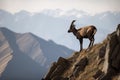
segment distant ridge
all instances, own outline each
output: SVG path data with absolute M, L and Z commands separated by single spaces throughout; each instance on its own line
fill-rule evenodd
M 108 33 L 112 32 L 115 28 L 116 24 L 119 24 L 120 20 L 120 12 L 112 12 L 108 11 L 100 13 L 93 15 L 87 13 L 89 12 L 86 12 L 74 9 L 68 11 L 64 13 L 60 10 L 59 9 L 55 10 L 47 10 L 39 12 L 33 13 L 23 10 L 20 11 L 13 14 L 7 11 L 3 10 L 0 9 L 0 26 L 4 26 L 14 31 L 22 33 L 29 32 L 30 32 L 34 33 L 47 40 L 49 39 L 53 39 L 56 42 L 66 46 L 72 49 L 77 50 L 79 49 L 79 44 L 72 36 L 67 33 L 67 31 L 70 25 L 70 22 L 74 19 L 76 19 L 78 21 L 74 24 L 76 24 L 76 28 L 77 28 L 88 25 L 93 24 L 96 26 L 99 31 L 97 33 L 95 37 L 96 38 L 95 42 L 97 43 L 102 41 L 107 35 Z M 88 43 L 88 42 L 86 42 L 85 45 L 86 48 Z M 101 34 L 100 36 L 98 35 Z M 72 42 L 71 40 L 72 38 Z M 76 47 L 73 47 L 74 46 Z
M 52 62 L 57 60 L 57 58 L 61 56 L 63 57 L 67 57 L 73 50 L 69 49 L 68 48 L 57 44 L 52 41 L 47 41 L 43 39 L 38 37 L 35 35 L 31 33 L 26 33 L 22 34 L 16 33 L 4 27 L 0 27 L 0 65 L 3 65 L 4 63 L 4 66 L 0 67 L 0 80 L 9 80 L 7 79 L 14 80 L 40 80 L 46 73 L 49 67 Z

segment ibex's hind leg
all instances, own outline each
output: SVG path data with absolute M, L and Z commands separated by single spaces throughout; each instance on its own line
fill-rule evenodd
M 92 39 L 91 48 L 93 46 L 94 42 L 95 38 L 94 40 L 94 36 Z
M 91 46 L 92 48 L 94 41 L 94 36 L 93 38 L 89 38 L 90 42 L 88 47 L 86 51 L 89 51 L 90 49 Z
M 90 38 L 89 37 L 90 43 L 89 45 L 88 48 L 93 46 L 94 42 L 94 37 Z
M 80 52 L 81 52 L 83 48 L 82 44 L 83 46 L 83 39 L 79 39 L 80 45 Z

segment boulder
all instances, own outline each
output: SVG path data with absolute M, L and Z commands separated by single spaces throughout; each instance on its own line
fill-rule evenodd
M 106 49 L 106 46 L 102 46 L 104 47 L 100 48 L 99 53 L 99 59 L 102 58 L 104 58 Z
M 58 63 L 53 63 L 53 64 L 50 69 L 48 73 L 45 78 L 45 80 L 57 80 L 56 78 L 61 77 L 60 75 L 63 73 L 64 73 L 64 71 L 68 68 L 70 64 L 68 60 L 61 57 L 60 57 L 57 62 Z M 57 76 L 58 77 L 56 77 L 56 76 Z M 55 79 L 53 79 L 53 78 L 54 78 Z
M 74 70 L 72 75 L 76 77 L 78 76 L 79 72 L 84 71 L 85 68 L 88 63 L 88 61 L 87 57 L 82 58 L 76 65 L 75 64 Z
M 119 24 L 116 31 L 117 33 L 119 44 L 120 42 L 120 24 Z
M 45 80 L 50 80 L 51 74 L 53 73 L 57 66 L 57 63 L 55 61 L 51 66 L 51 67 L 45 78 Z
M 109 35 L 108 36 L 108 42 L 106 50 L 105 59 L 104 66 L 103 67 L 103 71 L 105 74 L 103 78 L 100 80 L 112 80 L 112 78 L 118 74 L 119 72 L 120 74 L 120 41 L 119 43 L 120 35 L 120 24 L 119 24 L 116 31 Z

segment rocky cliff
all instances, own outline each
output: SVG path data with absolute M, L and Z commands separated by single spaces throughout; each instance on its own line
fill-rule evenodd
M 107 37 L 102 43 L 96 44 L 88 50 L 86 51 L 85 49 L 80 52 L 75 52 L 72 56 L 68 58 L 64 58 L 60 57 L 57 62 L 55 62 L 52 64 L 50 69 L 44 79 L 47 80 L 120 80 L 120 23 L 117 27 L 116 31 L 115 31 L 107 36 Z

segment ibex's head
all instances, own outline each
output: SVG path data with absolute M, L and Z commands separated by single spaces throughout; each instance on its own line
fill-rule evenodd
M 75 27 L 74 22 L 77 20 L 73 20 L 70 26 L 70 30 L 69 28 L 68 33 L 73 32 L 73 31 Z

